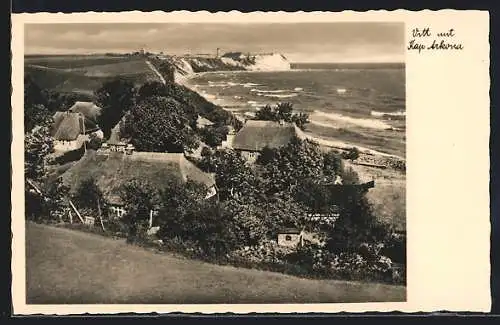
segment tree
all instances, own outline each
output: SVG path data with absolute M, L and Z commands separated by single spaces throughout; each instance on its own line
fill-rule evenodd
M 316 180 L 308 179 L 302 182 L 297 188 L 294 194 L 295 199 L 311 209 L 312 212 L 317 213 L 329 214 L 333 206 L 333 199 L 331 193 L 327 189 L 326 185 Z
M 322 153 L 318 144 L 309 140 L 302 140 L 296 137 L 291 140 L 289 144 L 283 147 L 277 149 L 273 149 L 274 153 L 269 153 L 269 156 L 274 158 L 266 161 L 260 160 L 264 169 L 264 177 L 268 182 L 265 188 L 268 190 L 268 194 L 278 193 L 284 191 L 293 192 L 294 188 L 306 179 L 316 179 L 323 180 L 324 176 L 323 173 L 324 163 Z
M 25 160 L 24 164 L 25 170 L 25 177 L 32 180 L 41 180 L 45 174 L 47 166 L 50 161 L 50 155 L 53 151 L 53 144 L 48 125 L 40 125 L 35 127 L 25 135 Z
M 292 119 L 293 113 L 292 115 L 293 110 L 293 106 L 292 104 L 287 102 L 282 102 L 284 103 L 278 103 L 276 107 L 276 116 L 278 120 L 282 120 L 290 122 Z
M 329 229 L 327 236 L 327 246 L 330 252 L 337 254 L 343 252 L 358 252 L 363 244 L 383 243 L 389 234 L 389 228 L 384 224 L 378 221 L 376 217 L 373 213 L 371 205 L 362 191 L 348 196 L 344 200 L 344 205 L 339 218 L 335 221 L 335 225 Z
M 89 142 L 87 146 L 88 149 L 91 149 L 96 150 L 100 148 L 102 144 L 102 139 L 98 137 L 95 133 L 91 133 L 89 137 Z
M 172 99 L 163 97 L 151 97 L 140 102 L 130 111 L 124 128 L 125 134 L 131 138 L 131 142 L 137 149 L 142 151 L 163 152 L 182 152 L 185 150 L 191 150 L 197 148 L 196 138 L 193 130 L 188 126 L 189 121 L 184 113 L 182 105 L 178 102 Z
M 266 165 L 274 161 L 277 151 L 272 149 L 268 146 L 265 146 L 261 151 L 260 155 L 257 158 L 256 163 L 262 165 Z
M 235 232 L 232 229 L 232 224 L 233 215 L 226 213 L 215 201 L 205 199 L 207 188 L 202 184 L 191 181 L 184 183 L 173 181 L 168 181 L 161 193 L 160 199 L 161 205 L 158 217 L 160 228 L 158 235 L 167 240 L 175 238 L 188 242 L 196 244 L 197 249 L 206 256 L 220 256 L 233 248 L 238 243 Z
M 324 172 L 325 174 L 334 176 L 336 175 L 340 175 L 344 167 L 341 157 L 338 153 L 335 152 L 331 150 L 324 154 Z
M 295 123 L 301 130 L 304 130 L 307 123 L 309 123 L 309 118 L 308 114 L 304 113 L 297 113 L 292 116 L 291 121 Z
M 231 199 L 239 201 L 241 203 L 250 203 L 259 201 L 264 194 L 262 190 L 264 185 L 253 169 L 246 164 L 246 160 L 237 152 L 233 150 L 216 150 L 213 154 L 204 156 L 199 164 L 202 169 L 215 175 L 220 200 L 223 201 Z
M 229 131 L 229 129 L 227 126 L 223 125 L 224 126 L 209 126 L 199 129 L 198 132 L 199 133 L 201 137 L 203 142 L 212 147 L 217 147 L 215 146 L 221 145 L 222 141 L 224 141 Z
M 42 125 L 49 125 L 50 123 L 51 117 L 49 112 L 44 105 L 40 104 L 34 104 L 25 106 L 24 113 L 24 124 L 25 132 L 31 131 L 35 126 Z
M 283 227 L 295 227 L 302 228 L 305 223 L 307 213 L 307 209 L 304 205 L 297 201 L 287 193 L 278 193 L 267 198 L 263 205 L 266 216 L 265 217 L 267 230 L 266 234 L 268 238 L 274 237 Z
M 360 155 L 359 149 L 356 147 L 352 147 L 343 155 L 344 159 L 348 159 L 352 161 L 353 161 L 359 158 L 359 153 Z
M 199 222 L 193 213 L 199 209 L 199 203 L 204 200 L 207 190 L 204 185 L 189 180 L 185 184 L 176 180 L 167 180 L 163 189 L 160 194 L 160 207 L 158 220 L 162 229 L 169 233 L 165 233 L 160 230 L 162 236 L 179 236 L 184 238 L 188 237 L 188 234 L 192 231 L 193 223 Z
M 286 102 L 279 103 L 274 107 L 267 105 L 256 112 L 255 119 L 259 120 L 278 121 L 282 120 L 283 121 L 291 123 L 295 123 L 299 128 L 303 130 L 308 122 L 309 124 L 308 114 L 304 113 L 293 113 L 293 104 Z
M 126 212 L 123 218 L 124 222 L 128 228 L 128 240 L 133 242 L 136 238 L 144 235 L 148 227 L 149 216 L 150 212 L 158 203 L 158 191 L 150 184 L 146 181 L 132 179 L 123 184 L 119 191 L 120 193 L 120 197 L 124 203 Z
M 70 189 L 63 183 L 62 178 L 58 177 L 54 182 L 50 182 L 47 187 L 44 194 L 45 198 L 44 204 L 45 208 L 45 211 L 48 211 L 49 220 L 56 221 L 62 221 L 63 217 L 68 211 L 68 207 L 66 197 Z
M 96 105 L 102 108 L 101 114 L 98 119 L 98 123 L 103 132 L 105 137 L 109 138 L 112 129 L 120 120 L 127 111 L 134 105 L 135 97 L 135 91 L 134 84 L 130 81 L 119 78 L 117 78 L 110 81 L 105 82 L 100 88 L 95 91 Z
M 102 192 L 98 186 L 95 178 L 90 177 L 80 182 L 78 187 L 74 196 L 75 201 L 79 207 L 90 209 L 94 212 L 99 212 L 101 209 L 101 205 L 104 204 L 104 196 Z
M 265 120 L 272 121 L 276 121 L 278 120 L 273 108 L 269 105 L 267 105 L 265 106 L 256 112 L 255 118 L 258 120 Z

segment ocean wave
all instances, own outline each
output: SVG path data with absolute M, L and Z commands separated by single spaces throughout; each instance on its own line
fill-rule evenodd
M 208 83 L 209 87 L 230 87 L 239 85 L 238 83 L 232 82 L 215 82 L 209 81 Z
M 366 128 L 375 129 L 386 130 L 388 129 L 393 130 L 394 128 L 388 124 L 382 121 L 375 119 L 356 118 L 342 115 L 337 113 L 327 113 L 320 111 L 315 110 L 310 119 L 312 123 L 321 126 L 328 127 L 337 128 L 335 125 L 327 123 L 323 121 L 314 120 L 314 117 L 326 118 L 326 119 L 334 121 L 347 123 L 355 125 Z
M 299 94 L 293 93 L 291 94 L 259 94 L 259 96 L 262 96 L 276 98 L 292 98 L 297 96 Z
M 342 94 L 346 93 L 347 90 L 344 88 L 338 88 L 336 89 L 337 93 Z
M 395 116 L 399 117 L 406 116 L 406 112 L 405 111 L 389 112 L 385 112 L 373 111 L 372 109 L 371 114 L 373 116 L 379 117 L 390 116 Z
M 241 84 L 244 88 L 248 88 L 256 86 L 257 86 L 261 85 L 256 83 L 249 83 L 251 82 L 247 83 Z
M 266 90 L 256 89 L 254 88 L 250 90 L 251 92 L 264 93 L 268 93 L 272 94 L 277 93 L 285 93 L 291 91 L 289 90 L 281 90 L 283 89 L 277 90 Z
M 303 91 L 303 88 L 299 87 L 297 87 L 293 89 L 295 90 L 293 91 Z

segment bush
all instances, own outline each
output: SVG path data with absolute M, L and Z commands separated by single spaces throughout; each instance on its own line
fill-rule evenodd
M 375 259 L 368 259 L 360 254 L 358 253 L 340 253 L 342 254 L 334 255 L 330 264 L 330 271 L 333 276 L 344 279 L 353 280 L 366 280 L 377 281 L 392 282 L 392 261 L 388 258 L 384 256 L 379 256 Z
M 232 251 L 229 255 L 230 259 L 237 262 L 242 263 L 247 262 L 248 264 L 275 263 L 284 263 L 286 254 L 290 253 L 292 250 L 290 249 L 279 247 L 276 242 L 272 241 L 265 241 L 258 245 L 252 246 L 248 246 Z
M 199 129 L 197 133 L 201 136 L 201 140 L 205 143 L 211 147 L 215 147 L 221 145 L 223 140 L 225 140 L 227 135 L 230 129 L 226 126 L 221 126 L 217 127 L 211 126 L 207 126 L 207 127 Z
M 359 153 L 360 155 L 359 149 L 355 147 L 352 148 L 351 148 L 346 152 L 344 152 L 343 157 L 344 159 L 348 159 L 352 161 L 353 161 L 359 158 Z

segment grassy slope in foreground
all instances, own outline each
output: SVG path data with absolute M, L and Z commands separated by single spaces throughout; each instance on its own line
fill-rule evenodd
M 369 283 L 362 283 L 342 281 L 302 279 L 277 273 L 215 265 L 192 260 L 178 258 L 168 254 L 159 254 L 126 244 L 123 240 L 115 240 L 91 234 L 65 229 L 27 223 L 26 265 L 27 273 L 27 304 L 38 304 L 148 303 L 153 304 L 210 303 L 292 303 L 405 301 L 406 287 Z

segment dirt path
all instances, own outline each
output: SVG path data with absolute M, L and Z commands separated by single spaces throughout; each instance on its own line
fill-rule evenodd
M 166 81 L 159 71 L 156 68 L 150 61 L 146 60 L 146 63 L 149 67 L 159 78 L 161 82 L 165 85 L 166 83 Z

